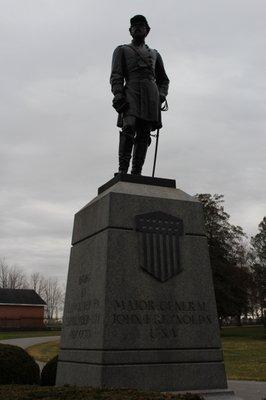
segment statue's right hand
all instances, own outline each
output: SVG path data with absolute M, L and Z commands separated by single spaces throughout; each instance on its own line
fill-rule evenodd
M 124 95 L 120 93 L 119 93 L 115 95 L 113 99 L 113 106 L 118 113 L 124 112 L 128 107 L 129 105 Z

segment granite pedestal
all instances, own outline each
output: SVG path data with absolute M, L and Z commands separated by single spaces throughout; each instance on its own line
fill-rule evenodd
M 215 300 L 201 204 L 194 198 L 174 187 L 174 181 L 127 177 L 123 175 L 115 178 L 99 190 L 100 194 L 76 214 L 74 224 L 61 343 L 57 374 L 57 385 L 72 384 L 91 386 L 127 387 L 163 391 L 222 389 L 227 387 L 221 347 Z

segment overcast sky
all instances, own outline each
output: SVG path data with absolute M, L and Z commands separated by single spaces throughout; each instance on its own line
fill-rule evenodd
M 201 193 L 221 193 L 225 195 L 225 208 L 230 214 L 232 223 L 241 225 L 248 234 L 255 234 L 259 223 L 266 214 L 266 137 L 265 133 L 266 109 L 266 4 L 265 0 L 104 0 L 0 0 L 1 89 L 0 94 L 1 144 L 0 169 L 1 212 L 0 219 L 0 257 L 6 257 L 9 264 L 15 264 L 29 272 L 37 271 L 64 279 L 67 272 L 73 215 L 97 194 L 97 188 L 111 178 L 117 169 L 118 130 L 116 126 L 116 115 L 111 106 L 112 98 L 109 85 L 110 66 L 113 49 L 118 45 L 129 42 L 129 18 L 136 14 L 144 14 L 152 28 L 146 42 L 161 52 L 170 81 L 169 112 L 163 114 L 164 121 L 159 148 L 157 176 L 176 179 L 178 187 L 190 194 Z M 143 174 L 151 175 L 154 145 L 151 146 Z

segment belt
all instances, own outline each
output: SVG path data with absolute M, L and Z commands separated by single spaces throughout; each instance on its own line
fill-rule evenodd
M 130 78 L 126 79 L 126 83 L 135 82 L 145 81 L 156 82 L 155 78 L 153 77 L 133 77 L 135 78 Z

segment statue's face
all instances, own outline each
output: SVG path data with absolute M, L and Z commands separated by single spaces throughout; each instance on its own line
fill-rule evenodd
M 141 23 L 137 24 L 133 24 L 135 25 L 131 26 L 129 30 L 131 35 L 133 38 L 134 39 L 143 39 L 147 36 L 148 32 L 147 26 L 145 24 Z

